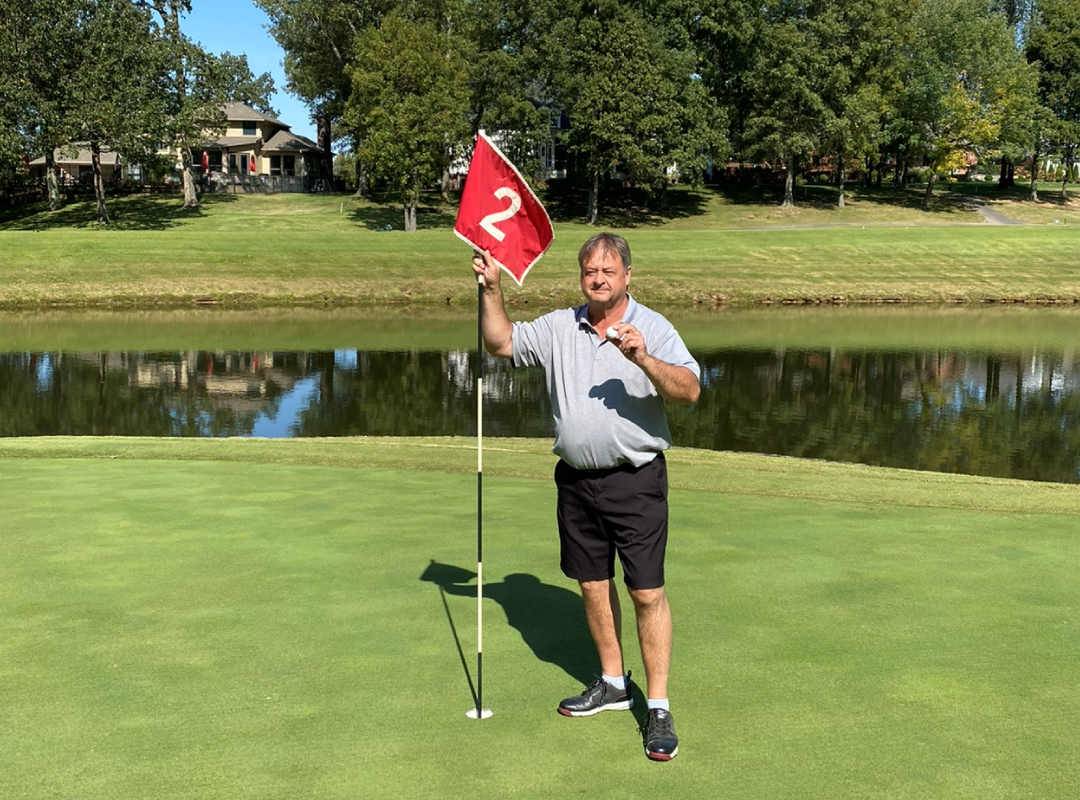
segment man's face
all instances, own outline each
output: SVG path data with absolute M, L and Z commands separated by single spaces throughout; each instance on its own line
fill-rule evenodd
M 580 275 L 583 294 L 591 305 L 607 308 L 613 308 L 619 304 L 625 296 L 630 282 L 630 268 L 624 268 L 621 259 L 616 251 L 597 248 L 582 265 Z

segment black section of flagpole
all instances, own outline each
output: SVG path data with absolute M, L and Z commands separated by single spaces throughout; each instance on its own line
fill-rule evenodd
M 483 323 L 483 278 L 478 283 L 477 346 L 477 418 L 478 437 L 482 437 L 482 404 L 483 354 L 484 350 L 482 329 Z M 478 457 L 477 488 L 477 553 L 478 569 L 482 564 L 482 463 Z M 482 648 L 478 644 L 477 661 L 477 720 L 482 719 Z M 478 576 L 478 603 L 480 602 L 482 579 L 482 570 Z M 481 641 L 482 632 L 478 629 L 477 633 L 478 641 Z M 482 438 L 478 438 L 478 452 L 482 445 Z

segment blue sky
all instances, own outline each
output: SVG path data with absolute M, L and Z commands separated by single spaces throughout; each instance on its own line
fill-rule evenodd
M 282 64 L 284 53 L 267 30 L 268 18 L 251 0 L 192 0 L 192 13 L 181 19 L 181 27 L 185 34 L 216 55 L 226 51 L 236 54 L 246 54 L 251 71 L 257 75 L 267 71 L 273 76 L 276 92 L 270 103 L 280 112 L 280 120 L 289 125 L 294 132 L 315 140 L 316 129 L 303 102 L 285 91 L 286 81 Z

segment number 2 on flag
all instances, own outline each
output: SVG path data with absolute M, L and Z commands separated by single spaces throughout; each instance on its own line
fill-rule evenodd
M 518 193 L 507 187 L 501 187 L 494 192 L 494 196 L 498 199 L 510 198 L 510 206 L 502 211 L 493 213 L 486 216 L 479 223 L 484 230 L 500 242 L 504 240 L 506 234 L 501 229 L 497 228 L 495 223 L 502 222 L 511 218 L 521 209 L 521 199 Z
M 519 286 L 529 270 L 547 250 L 553 240 L 553 229 L 546 211 L 524 178 L 484 132 L 480 131 L 477 136 L 454 227 L 454 234 L 477 251 L 488 252 L 495 263 L 513 277 Z

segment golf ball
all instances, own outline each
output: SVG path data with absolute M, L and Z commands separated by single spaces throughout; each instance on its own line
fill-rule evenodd
M 606 338 L 611 341 L 614 341 L 618 339 L 618 333 L 614 327 L 609 327 L 606 331 Z

